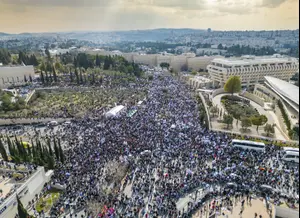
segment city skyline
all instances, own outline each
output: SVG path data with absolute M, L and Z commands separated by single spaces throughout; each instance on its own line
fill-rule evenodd
M 214 30 L 275 30 L 298 29 L 299 23 L 299 1 L 293 0 L 255 0 L 250 2 L 246 1 L 230 0 L 188 0 L 184 1 L 178 0 L 99 0 L 80 1 L 78 0 L 56 0 L 52 1 L 40 0 L 30 0 L 26 1 L 18 0 L 0 0 L 0 19 L 5 22 L 0 22 L 0 28 L 1 32 L 11 33 L 34 32 L 56 32 L 79 31 L 106 31 L 129 30 L 145 29 L 168 28 L 183 28 L 204 29 L 211 28 Z

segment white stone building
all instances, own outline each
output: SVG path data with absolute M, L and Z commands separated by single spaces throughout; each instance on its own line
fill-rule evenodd
M 34 77 L 34 67 L 32 66 L 0 66 L 0 88 L 6 88 L 12 85 L 21 85 L 25 83 L 25 75 L 28 81 L 30 76 Z
M 295 58 L 287 57 L 283 57 L 279 55 L 274 55 L 272 56 L 244 56 L 240 58 L 217 58 L 213 60 L 207 67 L 207 69 L 216 86 L 217 85 L 223 86 L 229 78 L 231 76 L 240 76 L 243 86 L 247 86 L 254 85 L 258 83 L 264 83 L 265 79 L 263 78 L 266 76 L 270 76 L 287 81 L 299 70 L 299 61 Z

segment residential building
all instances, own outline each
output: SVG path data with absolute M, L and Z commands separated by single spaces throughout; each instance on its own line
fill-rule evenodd
M 0 88 L 6 88 L 12 85 L 20 85 L 25 84 L 25 76 L 28 81 L 30 76 L 34 76 L 34 67 L 32 66 L 0 66 Z
M 264 83 L 265 79 L 263 78 L 266 76 L 270 76 L 281 79 L 287 81 L 299 70 L 299 63 L 297 59 L 289 57 L 285 57 L 278 55 L 274 55 L 272 56 L 243 56 L 240 58 L 216 58 L 208 65 L 207 69 L 210 75 L 216 86 L 223 86 L 229 78 L 231 76 L 240 76 L 242 82 L 242 86 L 246 87 L 260 83 Z

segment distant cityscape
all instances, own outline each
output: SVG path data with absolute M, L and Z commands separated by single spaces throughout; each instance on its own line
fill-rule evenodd
M 215 31 L 210 29 L 206 30 L 184 29 L 156 29 L 152 30 L 119 31 L 109 32 L 77 32 L 55 33 L 32 33 L 14 34 L 0 33 L 0 47 L 12 50 L 18 50 L 23 49 L 29 51 L 40 51 L 46 48 L 58 50 L 61 49 L 68 49 L 72 47 L 84 47 L 103 48 L 107 50 L 119 50 L 122 52 L 138 52 L 153 53 L 165 52 L 179 54 L 187 52 L 193 52 L 197 55 L 212 55 L 229 53 L 233 55 L 244 54 L 251 54 L 249 48 L 258 50 L 262 48 L 267 48 L 270 55 L 277 53 L 285 54 L 298 57 L 299 35 L 299 29 L 295 30 L 254 31 Z M 235 54 L 236 46 L 244 47 Z M 259 55 L 268 55 L 266 53 Z

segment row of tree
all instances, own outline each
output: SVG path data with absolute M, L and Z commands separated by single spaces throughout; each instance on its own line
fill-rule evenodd
M 41 71 L 40 75 L 40 79 L 42 83 L 42 84 L 47 85 L 54 83 L 52 82 L 57 83 L 59 81 L 56 71 L 54 67 L 52 67 L 52 72 L 50 71 L 51 72 L 45 71 L 46 72 Z
M 55 161 L 59 161 L 63 164 L 65 159 L 61 145 L 60 139 L 56 140 L 55 138 L 51 141 L 50 137 L 47 140 L 47 144 L 42 144 L 38 139 L 34 144 L 32 141 L 31 146 L 28 144 L 24 146 L 24 143 L 16 137 L 12 140 L 8 136 L 0 138 L 0 152 L 3 160 L 8 161 L 10 160 L 4 145 L 3 141 L 6 140 L 10 157 L 15 163 L 25 163 L 23 162 L 33 163 L 40 166 L 44 166 L 47 169 L 54 169 L 55 165 Z
M 246 129 L 252 126 L 253 125 L 257 126 L 257 130 L 258 132 L 258 127 L 261 126 L 265 125 L 264 128 L 264 130 L 267 134 L 267 136 L 270 136 L 270 134 L 274 134 L 275 132 L 275 126 L 271 124 L 267 124 L 268 119 L 263 115 L 259 115 L 261 116 L 251 117 L 245 117 L 241 118 L 241 125 L 243 129 Z M 227 124 L 227 128 L 229 128 L 229 126 L 233 124 L 234 118 L 233 116 L 229 114 L 225 114 L 223 118 L 223 123 Z
M 254 55 L 259 56 L 268 55 L 272 55 L 276 53 L 276 52 L 272 47 L 266 46 L 259 48 L 250 47 L 249 45 L 245 46 L 246 45 L 234 45 L 230 47 L 224 47 L 221 45 L 218 46 L 220 47 L 218 48 L 227 50 L 227 52 L 235 56 L 248 55 Z
M 0 63 L 1 63 L 5 65 L 9 64 L 11 61 L 11 55 L 8 50 L 4 48 L 0 48 Z
M 23 51 L 19 51 L 18 58 L 18 63 L 20 64 L 24 63 L 26 65 L 30 65 L 37 66 L 39 65 L 39 61 L 38 60 L 34 54 L 28 55 L 24 52 Z

